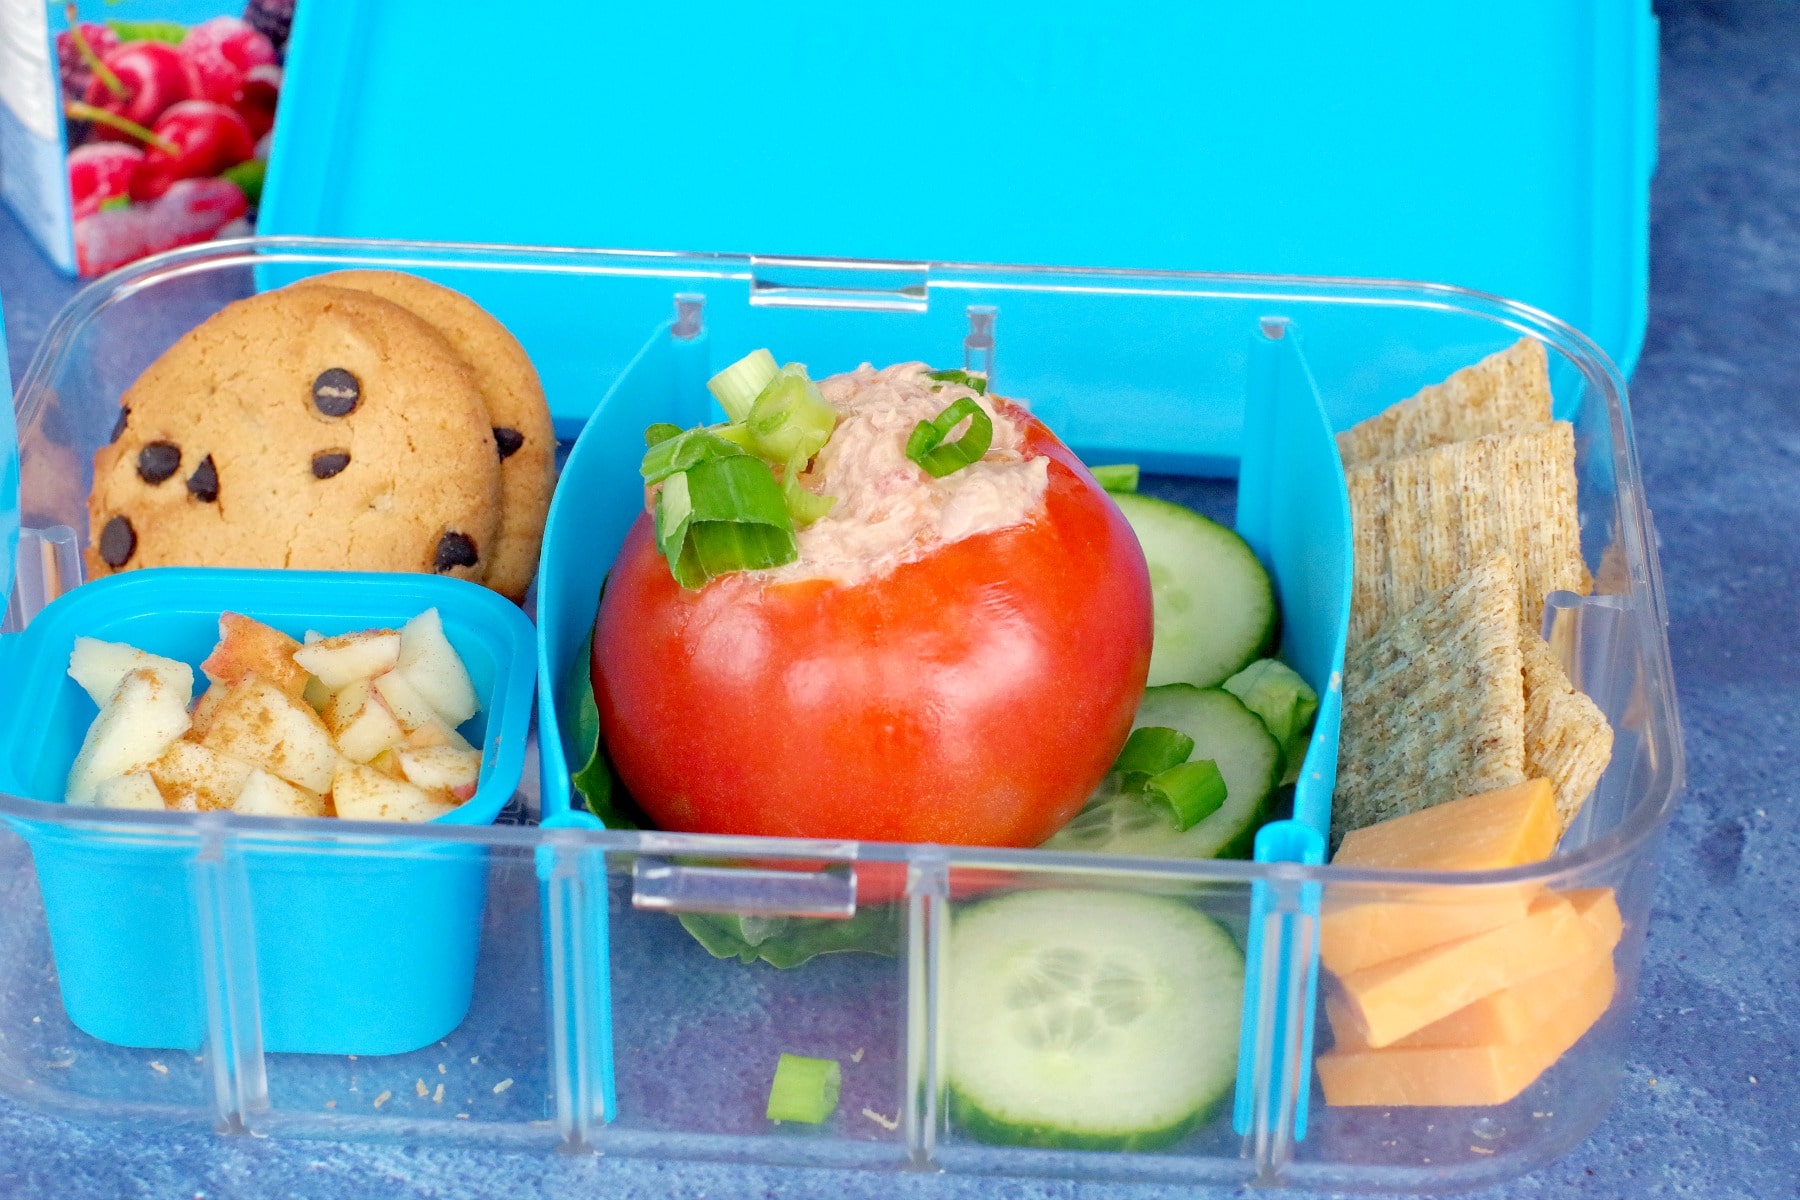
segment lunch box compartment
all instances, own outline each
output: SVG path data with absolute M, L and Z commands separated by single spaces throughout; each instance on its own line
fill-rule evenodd
M 502 632 L 508 664 L 534 657 L 539 737 L 516 742 L 507 796 L 536 824 L 322 827 L 228 816 L 75 811 L 56 804 L 62 768 L 33 757 L 0 802 L 0 1089 L 35 1108 L 163 1125 L 196 1120 L 234 1131 L 714 1160 L 1193 1184 L 1285 1183 L 1323 1191 L 1449 1192 L 1511 1178 L 1559 1155 L 1599 1120 L 1618 1085 L 1654 877 L 1654 847 L 1680 790 L 1682 762 L 1659 582 L 1618 373 L 1580 334 L 1530 309 L 1459 290 L 1397 283 L 259 238 L 248 244 L 197 246 L 125 270 L 83 293 L 49 332 L 19 396 L 21 538 L 0 548 L 0 575 L 16 583 L 3 656 L 81 598 L 155 577 L 144 571 L 69 590 L 78 578 L 89 464 L 135 374 L 196 322 L 242 294 L 343 267 L 411 270 L 466 293 L 504 320 L 539 364 L 567 451 L 533 599 L 535 646 L 517 625 Z M 1263 829 L 1255 861 L 1150 861 L 1014 850 L 698 836 L 608 829 L 569 803 L 575 690 L 603 576 L 644 499 L 637 471 L 646 424 L 713 419 L 707 376 L 757 345 L 820 373 L 908 358 L 990 372 L 997 393 L 1022 397 L 1086 462 L 1141 462 L 1147 491 L 1212 496 L 1270 565 L 1287 612 L 1282 653 L 1318 687 L 1323 705 L 1291 816 Z M 1350 535 L 1332 433 L 1524 336 L 1547 346 L 1558 416 L 1576 423 L 1584 553 L 1596 594 L 1551 597 L 1544 628 L 1559 655 L 1616 726 L 1615 760 L 1554 861 L 1470 880 L 1322 867 L 1334 758 Z M 959 914 L 1001 892 L 1101 890 L 1180 898 L 1217 919 L 1246 954 L 1235 1092 L 1211 1119 L 1169 1148 L 1113 1153 L 985 1144 L 949 1115 L 945 1091 L 947 937 Z M 1503 884 L 1540 889 L 1614 888 L 1624 923 L 1614 993 L 1598 1023 L 1516 1102 L 1481 1108 L 1328 1108 L 1311 1062 L 1335 1043 L 1324 1009 L 1335 985 L 1315 953 L 1321 916 L 1333 905 L 1386 896 L 1449 908 Z M 238 607 L 290 630 L 394 623 L 428 605 L 396 603 L 387 592 L 435 582 L 403 576 L 317 594 L 282 575 L 281 604 L 177 597 L 170 620 L 192 624 L 180 654 L 196 662 L 218 608 Z M 370 1048 L 291 1042 L 277 1010 L 304 1002 L 286 964 L 315 966 L 385 996 L 409 1034 Z M 870 918 L 863 877 L 896 897 L 867 954 L 824 954 L 792 970 L 714 957 L 676 922 L 713 920 L 745 944 Z M 836 1058 L 846 1081 L 839 1108 L 823 1125 L 771 1124 L 762 1113 L 775 1054 Z M 0 699 L 0 748 L 29 745 L 50 713 L 78 710 L 63 647 L 40 670 L 55 686 Z M 124 985 L 182 1020 L 149 1051 L 89 1037 L 132 1003 L 108 1001 Z M 287 937 L 279 893 L 352 913 L 304 952 Z M 160 958 L 76 916 L 142 912 L 157 920 Z M 367 927 L 381 916 L 433 930 L 407 947 Z M 148 604 L 111 625 L 125 641 L 162 620 Z M 409 980 L 400 953 L 436 954 L 434 971 Z
M 271 1051 L 384 1054 L 414 1049 L 448 1034 L 467 1011 L 487 872 L 482 846 L 397 844 L 368 836 L 365 822 L 341 838 L 318 821 L 149 814 L 135 820 L 109 810 L 86 809 L 80 822 L 7 816 L 32 849 L 64 1002 L 75 1025 L 95 1038 L 125 1046 L 197 1050 L 205 1039 L 212 962 L 205 944 L 242 939 L 252 977 L 231 982 L 252 989 L 264 1046 Z M 0 668 L 14 684 L 0 702 L 0 786 L 20 796 L 60 806 L 64 780 L 97 707 L 66 671 L 76 636 L 122 642 L 196 667 L 217 640 L 220 611 L 248 614 L 297 637 L 309 629 L 328 635 L 398 625 L 435 606 L 481 697 L 482 709 L 461 731 L 485 753 L 475 796 L 439 821 L 460 827 L 490 824 L 516 791 L 523 767 L 532 685 L 529 624 L 511 603 L 476 585 L 426 576 L 156 568 L 107 577 L 75 589 L 40 611 L 24 632 L 0 639 Z

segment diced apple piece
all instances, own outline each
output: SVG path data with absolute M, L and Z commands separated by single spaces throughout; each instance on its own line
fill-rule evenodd
M 204 735 L 218 706 L 224 699 L 229 690 L 227 685 L 212 683 L 194 704 L 191 716 L 191 731 L 197 736 Z
M 148 772 L 139 771 L 102 781 L 95 791 L 95 803 L 101 807 L 164 811 L 166 806 L 154 780 Z
M 472 796 L 477 785 L 481 763 L 480 752 L 445 745 L 418 749 L 406 748 L 395 752 L 407 780 L 422 787 L 445 789 L 461 801 Z
M 457 807 L 446 794 L 432 792 L 404 780 L 393 779 L 368 766 L 341 760 L 332 782 L 332 794 L 338 816 L 344 819 L 422 822 L 432 820 Z
M 167 807 L 170 811 L 187 812 L 198 812 L 199 808 L 196 798 L 191 793 L 184 793 L 167 798 Z
M 90 696 L 97 706 L 104 707 L 116 691 L 124 676 L 133 670 L 149 670 L 163 678 L 175 691 L 191 699 L 194 682 L 193 670 L 187 664 L 143 651 L 126 644 L 109 642 L 83 636 L 75 639 L 67 672 Z
M 303 693 L 308 673 L 293 658 L 301 644 L 282 632 L 241 614 L 226 612 L 219 617 L 220 641 L 200 667 L 206 677 L 216 683 L 237 684 L 253 676 L 268 680 L 286 695 L 297 698 Z
M 395 669 L 375 678 L 373 685 L 403 728 L 410 732 L 434 721 L 442 721 L 437 711 L 417 690 L 400 671 Z
M 135 670 L 127 673 L 89 728 L 66 781 L 65 802 L 75 805 L 95 805 L 98 785 L 104 780 L 142 770 L 190 727 L 186 698 L 164 678 L 151 670 Z
M 302 693 L 302 699 L 317 712 L 322 713 L 330 703 L 334 695 L 332 689 L 328 688 L 317 678 L 309 676 L 305 687 Z
M 320 716 L 334 737 L 340 753 L 352 761 L 365 764 L 382 752 L 403 743 L 405 732 L 367 680 L 356 680 L 338 692 Z
M 372 630 L 325 638 L 310 645 L 304 645 L 294 653 L 294 661 L 332 690 L 340 689 L 355 681 L 371 679 L 392 669 L 398 662 L 400 651 L 400 634 L 392 630 Z
M 229 809 L 248 776 L 255 768 L 251 762 L 185 738 L 174 742 L 148 769 L 165 795 L 192 795 L 199 810 Z
M 324 797 L 317 792 L 298 787 L 261 769 L 253 769 L 231 805 L 236 814 L 290 817 L 321 817 L 328 814 Z
M 474 747 L 456 730 L 452 728 L 439 719 L 434 719 L 408 733 L 405 744 L 410 748 L 420 749 L 438 746 L 453 746 L 460 750 L 473 751 Z
M 368 765 L 372 768 L 391 778 L 404 779 L 405 775 L 401 765 L 395 748 L 389 748 L 371 759 Z
M 408 621 L 401 631 L 401 649 L 398 662 L 400 673 L 452 728 L 459 725 L 479 711 L 479 703 L 466 668 L 444 634 L 437 609 L 431 608 Z
M 327 789 L 340 754 L 320 716 L 300 700 L 261 678 L 253 677 L 235 685 L 215 713 L 202 742 L 210 748 L 249 761 L 298 786 L 321 792 Z

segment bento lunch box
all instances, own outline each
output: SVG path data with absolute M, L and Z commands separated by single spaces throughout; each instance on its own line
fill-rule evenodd
M 732 1161 L 1437 1193 L 1494 1183 L 1549 1161 L 1586 1135 L 1616 1090 L 1654 879 L 1654 847 L 1681 790 L 1682 758 L 1661 591 L 1619 372 L 1581 334 L 1532 309 L 1449 287 L 1367 281 L 263 238 L 189 248 L 129 267 L 81 293 L 50 330 L 17 396 L 20 538 L 0 548 L 0 576 L 15 583 L 0 664 L 35 663 L 0 703 L 0 922 L 0 1091 L 54 1112 L 299 1136 L 370 1137 Z M 1159 491 L 1233 521 L 1270 568 L 1283 606 L 1282 653 L 1323 700 L 1290 816 L 1263 828 L 1253 861 L 1146 860 L 1039 851 L 712 836 L 608 829 L 573 800 L 569 770 L 581 766 L 570 701 L 603 576 L 643 498 L 636 470 L 646 424 L 706 420 L 710 374 L 759 345 L 817 375 L 909 359 L 989 371 L 994 391 L 1021 398 L 1087 462 L 1139 461 Z M 352 265 L 414 271 L 468 294 L 510 327 L 538 365 L 567 454 L 548 522 L 532 612 L 537 629 L 498 596 L 428 578 L 147 570 L 74 587 L 90 458 L 110 430 L 120 392 L 174 339 L 237 296 Z M 1553 595 L 1542 627 L 1571 674 L 1615 726 L 1614 760 L 1556 858 L 1531 867 L 1451 877 L 1324 866 L 1351 570 L 1349 511 L 1333 433 L 1525 335 L 1546 344 L 1558 417 L 1575 423 L 1583 547 L 1596 592 Z M 61 673 L 73 634 L 109 635 L 196 662 L 219 608 L 235 608 L 294 632 L 394 624 L 435 603 L 488 703 L 483 783 L 464 823 L 385 827 L 68 809 L 53 801 L 88 714 L 69 719 L 84 697 Z M 961 1128 L 944 1104 L 947 934 L 970 897 L 999 890 L 1098 888 L 1179 896 L 1223 924 L 1247 955 L 1235 1102 L 1168 1150 L 1112 1153 L 988 1145 Z M 1613 887 L 1625 920 L 1613 1003 L 1597 1026 L 1516 1102 L 1476 1109 L 1328 1108 L 1310 1069 L 1324 1026 L 1316 948 L 1319 915 L 1330 903 L 1401 897 L 1413 905 L 1460 904 L 1481 887 Z M 694 914 L 860 926 L 882 955 L 824 955 L 790 970 L 711 957 L 677 922 Z M 784 1051 L 839 1060 L 844 1098 L 822 1127 L 773 1126 L 762 1113 L 775 1058 Z M 902 878 L 897 904 L 858 903 L 855 863 Z M 527 825 L 485 825 L 516 788 Z M 536 733 L 526 740 L 519 689 L 536 685 Z

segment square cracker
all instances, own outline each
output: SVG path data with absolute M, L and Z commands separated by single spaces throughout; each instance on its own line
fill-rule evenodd
M 1392 617 L 1411 610 L 1431 593 L 1451 586 L 1467 571 L 1498 552 L 1508 555 L 1517 574 L 1519 614 L 1535 629 L 1545 597 L 1554 590 L 1584 592 L 1592 585 L 1580 555 L 1573 429 L 1567 422 L 1551 422 L 1516 432 L 1490 435 L 1352 469 L 1346 473 L 1353 520 L 1354 570 L 1350 644 L 1356 646 Z
M 1388 622 L 1345 657 L 1339 763 L 1331 835 L 1333 847 L 1349 830 L 1468 795 L 1525 781 L 1525 706 L 1520 645 L 1519 588 L 1507 556 L 1493 555 L 1469 568 L 1460 579 Z
M 1347 468 L 1382 461 L 1438 446 L 1491 434 L 1516 431 L 1551 421 L 1552 401 L 1544 345 L 1526 337 L 1510 347 L 1488 357 L 1338 435 L 1339 450 Z
M 1596 785 L 1611 756 L 1614 732 L 1602 713 L 1589 697 L 1575 689 L 1548 644 L 1540 637 L 1527 631 L 1521 639 L 1525 708 L 1525 773 L 1531 778 L 1547 778 L 1551 783 L 1561 827 L 1566 831 Z

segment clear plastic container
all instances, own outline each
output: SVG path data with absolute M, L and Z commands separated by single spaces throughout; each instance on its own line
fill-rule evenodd
M 233 816 L 83 811 L 0 794 L 0 1088 L 18 1102 L 70 1117 L 283 1136 L 385 1138 L 681 1158 L 1103 1179 L 1278 1183 L 1325 1190 L 1457 1191 L 1516 1176 L 1562 1154 L 1599 1121 L 1617 1086 L 1654 880 L 1654 846 L 1681 789 L 1682 757 L 1661 588 L 1619 374 L 1581 334 L 1518 304 L 1448 288 L 1381 282 L 266 239 L 200 246 L 135 265 L 83 291 L 50 329 L 17 394 L 20 490 L 8 633 L 78 583 L 91 455 L 109 436 L 121 391 L 176 338 L 234 298 L 308 274 L 354 265 L 413 270 L 470 294 L 513 328 L 540 366 L 562 436 L 572 440 L 592 412 L 626 430 L 639 405 L 667 396 L 672 420 L 697 413 L 706 374 L 755 344 L 827 371 L 910 358 L 991 368 L 996 391 L 1021 397 L 1089 461 L 1134 460 L 1168 476 L 1154 486 L 1228 508 L 1245 408 L 1268 386 L 1257 342 L 1284 341 L 1285 386 L 1304 389 L 1339 429 L 1527 334 L 1549 348 L 1557 415 L 1576 423 L 1584 554 L 1597 583 L 1593 596 L 1554 596 L 1544 621 L 1553 646 L 1617 731 L 1612 764 L 1557 857 L 1536 867 L 1453 878 L 1348 870 L 1299 862 L 1159 861 L 944 847 L 782 841 L 598 830 L 563 812 L 567 776 L 527 768 L 516 806 L 493 827 L 345 827 L 327 841 L 306 828 Z M 1237 1099 L 1175 1146 L 1154 1152 L 1065 1151 L 981 1144 L 950 1118 L 944 1099 L 946 933 L 960 906 L 1002 889 L 1094 887 L 1186 897 L 1250 948 L 1246 1038 Z M 1479 1108 L 1332 1108 L 1312 1077 L 1310 1036 L 1330 1044 L 1314 950 L 1320 912 L 1380 900 L 1459 915 L 1489 894 L 1613 887 L 1624 922 L 1606 1015 L 1515 1102 Z M 327 875 L 346 857 L 404 866 L 461 847 L 483 851 L 488 879 L 468 1014 L 445 1039 L 406 1054 L 355 1057 L 266 1051 L 262 1016 L 278 983 L 258 960 L 258 908 L 245 863 L 276 850 Z M 21 822 L 97 848 L 150 845 L 185 860 L 195 1045 L 120 1048 L 79 1032 L 64 1011 L 41 879 Z M 841 921 L 856 912 L 851 862 L 904 879 L 902 900 L 871 919 L 892 955 L 825 955 L 789 971 L 712 957 L 677 924 L 677 911 Z M 821 1127 L 770 1124 L 762 1108 L 781 1051 L 838 1059 L 845 1085 L 835 1116 Z M 555 704 L 570 652 L 540 637 L 540 714 Z M 593 555 L 607 559 L 610 511 L 597 524 Z

